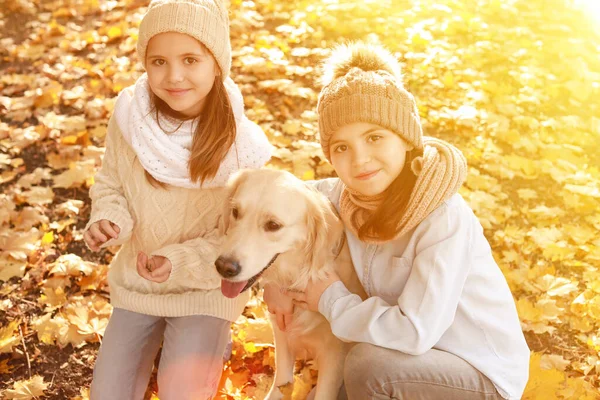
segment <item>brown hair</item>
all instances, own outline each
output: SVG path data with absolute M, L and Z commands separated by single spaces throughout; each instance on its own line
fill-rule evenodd
M 211 90 L 206 97 L 203 109 L 200 114 L 200 122 L 194 132 L 190 151 L 189 168 L 190 176 L 192 181 L 202 183 L 206 180 L 214 177 L 218 171 L 220 165 L 236 138 L 236 124 L 233 109 L 225 87 L 220 75 L 217 75 Z M 169 107 L 167 103 L 152 93 L 152 100 L 156 113 L 155 117 L 160 126 L 159 113 L 183 121 L 195 118 L 187 117 Z M 166 188 L 166 184 L 158 181 L 145 170 L 146 179 L 154 186 Z
M 385 196 L 382 202 L 360 228 L 358 232 L 359 239 L 363 241 L 371 237 L 376 237 L 380 240 L 385 241 L 392 240 L 397 233 L 397 228 L 403 216 L 406 209 L 417 180 L 417 176 L 412 171 L 411 164 L 414 159 L 423 155 L 423 149 L 414 149 L 407 152 L 404 166 L 401 172 L 386 190 Z

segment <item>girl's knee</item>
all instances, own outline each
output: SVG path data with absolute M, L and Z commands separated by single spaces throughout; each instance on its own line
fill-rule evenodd
M 165 365 L 161 363 L 158 373 L 158 378 L 159 394 L 160 398 L 165 400 L 174 399 L 180 400 L 185 399 L 211 399 L 216 394 L 223 366 L 222 356 L 218 355 L 210 355 L 209 358 L 197 355 L 191 355 L 193 356 L 181 357 Z
M 344 365 L 344 378 L 347 383 L 351 379 L 361 378 L 367 376 L 372 368 L 371 362 L 376 346 L 366 343 L 358 343 L 348 352 Z

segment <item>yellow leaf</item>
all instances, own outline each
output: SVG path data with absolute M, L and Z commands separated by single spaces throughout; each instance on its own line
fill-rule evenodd
M 279 391 L 281 392 L 283 396 L 283 400 L 292 400 L 294 386 L 293 382 L 286 383 L 288 384 L 278 386 Z
M 596 351 L 600 351 L 600 336 L 597 335 L 597 334 L 593 334 L 587 338 L 587 342 L 585 343 L 589 344 L 587 345 Z
M 65 228 L 69 226 L 77 223 L 77 220 L 73 218 L 69 218 L 69 219 L 57 221 L 53 221 L 49 226 L 50 229 L 56 230 L 57 233 L 61 233 Z
M 547 274 L 542 277 L 538 282 L 537 285 L 542 292 L 546 292 L 550 296 L 564 296 L 572 292 L 577 290 L 577 284 L 568 279 Z
M 0 281 L 7 281 L 13 277 L 17 277 L 21 278 L 25 275 L 26 261 L 24 260 L 16 260 L 9 258 L 0 258 Z
M 597 320 L 600 320 L 600 295 L 597 295 L 588 301 L 587 305 L 588 307 L 588 314 Z
M 27 232 L 21 233 L 18 235 L 12 235 L 9 233 L 4 233 L 0 234 L 0 250 L 1 254 L 0 259 L 7 259 L 11 257 L 16 260 L 21 261 L 27 260 L 27 255 L 36 247 L 36 242 L 39 238 L 39 231 L 34 228 Z
M 573 369 L 576 371 L 582 372 L 584 375 L 588 375 L 592 370 L 600 371 L 600 359 L 594 355 L 584 357 L 583 362 L 576 361 L 572 363 Z
M 107 131 L 106 126 L 105 126 L 100 125 L 93 128 L 89 131 L 89 135 L 94 138 L 98 138 L 100 139 L 105 137 Z
M 527 235 L 531 237 L 534 242 L 541 248 L 546 248 L 551 245 L 563 239 L 564 233 L 559 229 L 555 227 L 549 228 L 540 228 L 534 227 L 529 231 Z
M 540 367 L 547 370 L 556 369 L 556 370 L 565 371 L 566 367 L 570 364 L 570 361 L 563 358 L 561 355 L 555 354 L 547 355 L 549 354 L 544 354 L 541 358 L 540 363 Z
M 520 298 L 516 303 L 518 314 L 520 318 L 529 321 L 535 322 L 540 320 L 542 316 L 542 311 L 538 309 L 530 302 L 524 298 Z
M 562 398 L 566 399 L 589 400 L 596 400 L 600 397 L 600 393 L 589 382 L 585 381 L 582 377 L 574 378 L 568 377 L 566 383 L 565 388 L 559 391 L 558 394 L 562 396 Z
M 10 399 L 27 400 L 36 399 L 39 397 L 44 395 L 44 392 L 47 388 L 48 384 L 46 384 L 41 376 L 37 375 L 28 380 L 24 380 L 20 381 L 14 383 L 13 389 L 7 389 L 4 393 L 4 399 Z
M 61 138 L 60 137 L 60 141 L 62 144 L 71 145 L 76 144 L 77 142 L 77 136 L 75 135 L 69 135 Z
M 530 215 L 550 220 L 556 220 L 565 214 L 565 211 L 557 207 L 548 208 L 544 205 L 539 205 L 534 208 L 530 209 L 528 212 Z
M 83 261 L 80 257 L 74 254 L 66 254 L 62 255 L 52 263 L 48 265 L 48 269 L 51 274 L 58 276 L 66 276 L 64 275 L 78 276 L 82 273 L 85 275 L 90 275 L 94 269 L 92 264 L 88 262 Z
M 594 327 L 594 325 L 590 319 L 588 318 L 584 318 L 576 317 L 570 319 L 570 328 L 576 331 L 584 333 L 590 332 Z
M 529 380 L 522 398 L 524 400 L 545 400 L 557 398 L 556 394 L 558 390 L 560 390 L 565 379 L 564 373 L 555 369 L 545 370 L 540 367 L 542 353 L 538 353 L 532 352 L 530 360 L 530 369 Z
M 308 395 L 312 388 L 313 384 L 310 369 L 306 367 L 302 369 L 299 375 L 296 375 L 294 381 L 294 388 L 292 396 L 292 400 L 299 400 L 306 399 Z
M 567 224 L 563 226 L 563 230 L 567 233 L 576 244 L 582 245 L 591 241 L 595 238 L 598 233 L 597 229 L 592 229 L 589 225 L 580 223 L 576 225 L 572 224 Z
M 44 234 L 42 238 L 42 245 L 44 245 L 51 244 L 54 240 L 54 235 L 53 231 L 49 231 Z
M 247 319 L 248 324 L 244 329 L 247 334 L 246 340 L 253 343 L 258 344 L 274 344 L 273 332 L 270 321 L 265 318 L 259 318 L 255 319 Z
M 567 184 L 563 187 L 567 190 L 573 193 L 579 194 L 596 198 L 600 198 L 600 191 L 597 187 L 580 185 L 568 184 Z
M 79 280 L 79 285 L 82 290 L 96 290 L 106 284 L 107 271 L 108 267 L 105 265 L 99 265 L 94 268 L 90 274 L 83 277 Z
M 107 35 L 110 38 L 108 39 L 113 39 L 117 37 L 121 37 L 123 34 L 121 27 L 117 26 L 113 26 L 108 30 Z
M 551 299 L 543 298 L 536 303 L 536 308 L 542 312 L 542 319 L 549 321 L 554 321 L 558 320 L 559 315 L 565 310 L 558 307 L 555 300 Z
M 20 342 L 19 336 L 15 336 L 15 332 L 16 332 L 21 322 L 20 320 L 14 320 L 9 322 L 7 326 L 0 328 L 0 353 L 11 353 L 14 345 Z
M 86 127 L 86 119 L 81 115 L 70 116 L 58 115 L 52 111 L 43 115 L 40 115 L 38 118 L 45 126 L 51 129 L 56 129 L 64 131 L 67 134 L 75 134 L 78 132 L 85 131 Z
M 67 297 L 62 286 L 55 289 L 47 287 L 42 288 L 43 294 L 39 297 L 38 302 L 46 307 L 45 310 L 47 312 L 63 306 L 67 301 Z
M 90 400 L 90 389 L 88 388 L 81 388 L 80 391 L 80 395 L 72 398 L 69 400 Z M 153 393 L 153 397 L 151 397 L 151 400 L 158 400 L 158 396 L 157 398 Z
M 245 342 L 243 346 L 244 346 L 244 350 L 248 353 L 253 354 L 261 350 L 257 347 L 254 342 Z
M 315 175 L 313 170 L 307 170 L 309 171 L 305 171 L 302 176 L 302 180 L 313 180 L 315 179 Z
M 13 216 L 12 220 L 16 230 L 28 231 L 32 228 L 40 224 L 48 223 L 48 217 L 43 214 L 43 212 L 40 208 L 28 207 L 24 207 L 20 212 L 16 213 Z
M 46 344 L 55 345 L 55 332 L 57 328 L 55 321 L 51 320 L 52 313 L 48 313 L 32 321 L 32 327 L 37 333 L 38 340 Z
M 593 291 L 600 294 L 600 279 L 598 279 L 591 282 L 588 282 L 588 288 L 589 288 Z
M 47 205 L 53 202 L 54 197 L 54 193 L 51 187 L 32 187 L 29 191 L 21 193 L 23 200 L 33 206 L 36 205 Z
M 594 297 L 594 293 L 590 290 L 586 290 L 578 295 L 571 304 L 570 308 L 572 312 L 578 315 L 583 315 L 586 311 L 586 305 L 589 300 Z
M 517 192 L 520 198 L 524 200 L 536 199 L 538 197 L 537 192 L 531 189 L 518 189 Z
M 287 134 L 295 136 L 301 132 L 302 126 L 301 121 L 297 120 L 289 120 L 284 123 L 282 127 L 282 131 Z
M 445 87 L 449 88 L 453 88 L 454 86 L 454 77 L 451 71 L 446 71 L 443 76 L 442 81 Z
M 95 162 L 93 159 L 73 163 L 68 170 L 62 173 L 54 178 L 55 183 L 55 187 L 63 188 L 67 188 L 80 186 L 89 178 L 94 175 Z
M 63 89 L 63 87 L 60 83 L 55 81 L 51 81 L 48 86 L 45 87 L 36 91 L 37 96 L 34 103 L 36 108 L 46 108 L 51 107 L 58 104 L 60 100 L 59 96 Z

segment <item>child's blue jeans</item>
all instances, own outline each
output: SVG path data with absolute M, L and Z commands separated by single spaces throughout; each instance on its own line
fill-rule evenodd
M 115 308 L 107 326 L 94 369 L 90 398 L 94 400 L 142 400 L 152 372 L 154 361 L 161 344 L 163 344 L 158 373 L 159 396 L 161 400 L 212 399 L 216 392 L 223 368 L 223 355 L 230 338 L 230 322 L 216 317 L 199 315 L 167 318 L 146 315 Z

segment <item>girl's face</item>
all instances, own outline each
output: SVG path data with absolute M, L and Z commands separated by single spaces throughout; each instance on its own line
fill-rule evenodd
M 167 103 L 169 107 L 189 117 L 195 117 L 199 115 L 203 107 L 207 95 L 212 88 L 216 77 L 219 73 L 218 65 L 210 52 L 196 39 L 188 35 L 175 32 L 167 32 L 155 35 L 149 41 L 146 54 L 146 66 L 150 88 L 154 94 Z
M 342 181 L 350 188 L 364 195 L 371 196 L 379 194 L 386 190 L 401 172 L 404 166 L 407 151 L 413 148 L 397 134 L 380 126 L 368 123 L 352 123 L 341 128 L 333 134 L 330 143 L 331 160 L 334 168 Z

